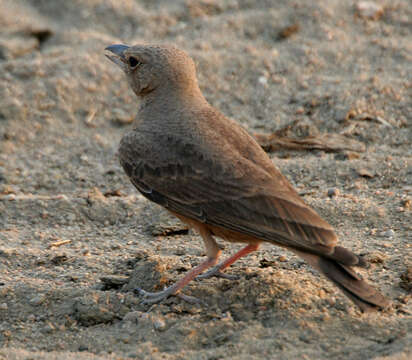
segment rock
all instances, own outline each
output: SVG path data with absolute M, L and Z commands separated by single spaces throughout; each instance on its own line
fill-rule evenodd
M 154 317 L 153 320 L 153 325 L 156 330 L 160 331 L 164 331 L 166 328 L 166 323 L 162 318 L 158 317 Z
M 165 287 L 168 281 L 167 267 L 171 265 L 165 259 L 158 256 L 149 256 L 143 253 L 138 255 L 136 259 L 130 261 L 130 266 L 134 268 L 127 282 L 122 288 L 123 291 L 129 291 L 134 292 L 137 288 L 141 288 L 147 291 L 160 291 Z
M 130 277 L 118 275 L 106 275 L 108 276 L 103 276 L 99 279 L 102 281 L 103 285 L 102 291 L 103 290 L 117 289 L 119 288 L 125 284 L 126 284 L 129 278 Z
M 339 195 L 339 189 L 334 188 L 330 188 L 327 193 L 328 197 L 330 197 L 331 198 Z
M 131 115 L 126 112 L 122 109 L 118 108 L 116 108 L 112 110 L 113 117 L 112 120 L 113 124 L 117 125 L 118 126 L 123 126 L 128 125 L 132 123 L 134 119 L 134 116 Z
M 15 36 L 9 35 L 6 41 L 2 41 L 1 45 L 2 53 L 2 57 L 5 59 L 11 59 L 23 56 L 34 51 L 38 48 L 39 44 L 39 40 L 33 37 L 23 36 Z
M 383 237 L 389 238 L 393 238 L 395 235 L 395 234 L 394 230 L 390 229 L 389 229 L 385 231 L 380 234 Z
M 91 296 L 87 296 L 80 298 L 76 299 L 74 306 L 75 319 L 85 326 L 90 326 L 102 323 L 108 323 L 113 321 L 120 316 L 110 309 L 109 309 L 107 305 L 99 302 L 99 298 Z
M 122 320 L 125 322 L 129 322 L 137 324 L 143 313 L 139 311 L 131 311 L 124 316 Z
M 408 198 L 407 198 L 403 200 L 402 201 L 401 203 L 403 208 L 406 209 L 410 210 L 411 208 L 412 203 L 412 199 Z
M 412 266 L 409 266 L 406 270 L 401 276 L 400 278 L 401 278 L 400 286 L 409 292 L 412 292 Z
M 260 76 L 258 79 L 259 84 L 263 85 L 267 85 L 268 81 L 268 79 L 264 76 Z
M 52 334 L 50 333 L 54 332 L 55 328 L 51 323 L 47 323 L 40 331 L 45 334 Z
M 34 297 L 29 301 L 30 305 L 37 306 L 41 305 L 45 300 L 47 298 L 43 295 L 39 295 Z
M 347 151 L 349 152 L 344 153 L 344 155 L 347 160 L 352 160 L 361 158 L 360 157 L 360 155 L 358 153 L 354 152 Z
M 378 251 L 375 251 L 370 253 L 365 256 L 366 260 L 370 263 L 382 264 L 387 258 L 388 257 L 384 254 Z
M 366 178 L 371 178 L 375 177 L 376 174 L 371 170 L 364 168 L 361 168 L 356 170 L 359 176 Z
M 288 38 L 300 31 L 300 25 L 297 23 L 290 25 L 285 27 L 279 31 L 277 38 L 278 41 L 287 39 Z
M 360 17 L 366 19 L 374 20 L 378 20 L 383 14 L 384 13 L 384 9 L 382 6 L 371 1 L 359 1 L 356 5 L 356 14 Z

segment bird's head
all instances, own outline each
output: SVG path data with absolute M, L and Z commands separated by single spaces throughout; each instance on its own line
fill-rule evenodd
M 154 91 L 160 87 L 172 91 L 190 91 L 197 88 L 197 84 L 195 66 L 193 60 L 184 52 L 174 47 L 168 46 L 161 46 L 139 45 L 130 47 L 125 45 L 116 44 L 109 46 L 105 49 L 108 53 L 106 55 L 109 59 L 118 65 L 124 72 L 132 89 L 137 96 L 143 96 Z

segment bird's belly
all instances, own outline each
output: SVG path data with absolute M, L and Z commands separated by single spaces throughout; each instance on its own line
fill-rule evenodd
M 191 219 L 169 210 L 171 213 L 185 223 L 190 227 L 196 229 L 200 234 L 200 230 L 205 228 L 211 232 L 215 236 L 227 241 L 237 243 L 259 244 L 263 241 L 255 237 L 230 230 L 224 228 L 203 223 L 196 220 Z

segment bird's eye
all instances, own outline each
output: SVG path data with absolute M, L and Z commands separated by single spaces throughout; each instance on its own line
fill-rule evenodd
M 133 68 L 141 64 L 141 62 L 134 57 L 130 56 L 132 57 L 129 57 L 128 61 L 130 66 L 131 67 Z

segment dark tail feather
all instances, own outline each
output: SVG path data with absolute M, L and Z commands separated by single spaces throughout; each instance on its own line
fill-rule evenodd
M 379 308 L 386 308 L 390 303 L 386 298 L 373 287 L 367 283 L 347 265 L 342 265 L 336 260 L 298 251 L 294 251 L 312 266 L 323 274 L 343 291 L 345 295 L 349 297 L 364 313 Z
M 331 254 L 332 258 L 338 262 L 345 265 L 363 267 L 367 267 L 367 263 L 362 257 L 355 254 L 349 250 L 343 247 L 339 246 L 335 246 L 334 249 L 333 254 Z

